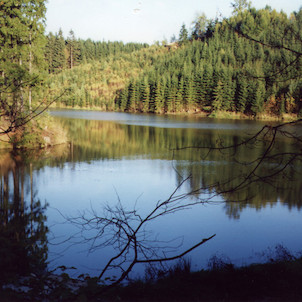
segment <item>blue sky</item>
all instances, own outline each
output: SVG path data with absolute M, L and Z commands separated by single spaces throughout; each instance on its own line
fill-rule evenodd
M 62 28 L 65 38 L 71 29 L 74 31 L 77 38 L 88 39 L 99 41 L 145 42 L 151 44 L 156 41 L 161 41 L 165 39 L 170 40 L 173 34 L 178 37 L 181 26 L 184 22 L 189 30 L 192 22 L 198 14 L 204 12 L 208 18 L 214 18 L 218 15 L 225 17 L 230 16 L 232 10 L 230 4 L 234 0 L 48 0 L 46 17 L 47 21 L 46 32 L 58 32 L 59 28 Z M 263 8 L 267 4 L 278 11 L 282 10 L 288 14 L 294 11 L 298 11 L 301 5 L 301 0 L 253 0 L 252 5 L 257 8 Z

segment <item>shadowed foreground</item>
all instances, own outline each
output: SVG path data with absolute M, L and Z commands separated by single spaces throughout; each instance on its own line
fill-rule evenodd
M 152 283 L 135 282 L 127 287 L 119 289 L 114 295 L 117 301 L 221 301 L 302 301 L 302 289 L 300 281 L 302 276 L 302 258 L 291 261 L 280 261 L 263 264 L 259 264 L 235 269 L 232 264 L 227 264 L 217 269 L 192 273 L 183 269 L 176 268 L 167 276 Z
M 132 281 L 126 286 L 121 286 L 109 289 L 104 291 L 105 287 L 98 284 L 97 280 L 92 278 L 87 280 L 86 285 L 75 291 L 68 290 L 66 284 L 72 280 L 65 274 L 61 275 L 61 282 L 57 281 L 55 285 L 48 295 L 43 295 L 43 301 L 140 301 L 251 301 L 302 301 L 302 289 L 301 285 L 302 275 L 302 257 L 294 258 L 289 253 L 287 259 L 279 260 L 275 260 L 271 259 L 269 263 L 263 264 L 255 264 L 247 267 L 235 268 L 232 264 L 224 262 L 214 256 L 212 260 L 209 270 L 204 270 L 197 272 L 190 272 L 190 263 L 187 261 L 182 261 L 172 268 L 165 272 L 161 270 L 147 270 L 145 281 L 140 280 Z M 36 297 L 42 296 L 33 291 L 26 294 L 13 292 L 9 289 L 2 291 L 0 301 L 38 301 Z

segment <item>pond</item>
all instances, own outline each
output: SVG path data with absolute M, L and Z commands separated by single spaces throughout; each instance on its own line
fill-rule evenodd
M 262 181 L 252 181 L 238 190 L 233 190 L 256 164 L 250 163 L 262 154 L 267 142 L 260 141 L 235 149 L 209 152 L 208 147 L 234 145 L 250 137 L 263 127 L 265 123 L 250 121 L 208 119 L 192 116 L 162 116 L 156 115 L 63 110 L 50 113 L 69 133 L 70 143 L 45 150 L 24 152 L 18 155 L 1 151 L 0 164 L 1 186 L 1 204 L 3 225 L 14 224 L 8 214 L 16 217 L 16 208 L 23 211 L 22 217 L 28 218 L 18 236 L 31 237 L 25 234 L 36 234 L 39 250 L 32 251 L 32 258 L 46 257 L 51 270 L 61 265 L 76 268 L 67 270 L 70 275 L 89 274 L 96 277 L 113 254 L 112 244 L 101 248 L 97 230 L 87 225 L 87 221 L 72 220 L 93 214 L 104 215 L 104 207 L 122 206 L 127 213 L 138 213 L 142 217 L 150 212 L 158 203 L 167 200 L 178 186 L 175 197 L 194 192 L 180 200 L 181 204 L 195 204 L 185 209 L 161 216 L 147 224 L 142 235 L 149 252 L 153 247 L 160 255 L 163 250 L 168 257 L 179 254 L 203 239 L 216 234 L 216 236 L 187 255 L 191 260 L 193 269 L 205 268 L 213 255 L 229 260 L 237 266 L 268 260 L 262 254 L 280 244 L 295 253 L 302 250 L 301 234 L 302 226 L 302 192 L 301 163 L 295 163 L 295 168 Z M 286 138 L 280 137 L 275 144 L 275 149 L 287 155 L 295 151 L 296 145 Z M 259 173 L 272 172 L 279 163 L 264 161 Z M 136 266 L 134 274 L 144 275 L 144 266 Z

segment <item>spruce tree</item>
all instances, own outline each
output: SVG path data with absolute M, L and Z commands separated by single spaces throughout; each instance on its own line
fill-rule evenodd
M 135 80 L 132 80 L 129 85 L 128 90 L 128 101 L 126 107 L 126 111 L 135 111 L 136 109 L 137 96 L 136 85 L 134 81 Z
M 48 71 L 49 73 L 53 73 L 55 69 L 54 66 L 55 47 L 55 36 L 50 32 L 47 36 L 47 40 L 45 50 L 45 59 L 47 63 L 48 67 Z
M 62 30 L 60 29 L 58 34 L 55 35 L 54 53 L 53 60 L 53 67 L 56 72 L 61 71 L 66 68 L 66 64 L 65 47 L 65 41 L 64 39 Z
M 68 54 L 68 66 L 71 70 L 79 61 L 80 51 L 80 47 L 78 42 L 75 37 L 73 30 L 70 30 L 69 35 L 67 38 L 67 43 L 66 43 Z
M 45 1 L 41 0 L 23 0 L 21 1 L 7 0 L 0 2 L 0 74 L 0 104 L 1 116 L 6 119 L 9 124 L 8 132 L 13 131 L 26 123 L 23 117 L 30 114 L 31 108 L 32 89 L 40 85 L 39 73 L 39 69 L 43 69 L 43 45 L 44 37 Z
M 204 104 L 204 100 L 203 85 L 203 70 L 199 70 L 201 71 L 196 72 L 194 76 L 194 93 L 196 105 L 198 108 L 202 109 L 202 108 Z
M 157 81 L 156 83 L 154 95 L 154 107 L 155 113 L 162 113 L 164 109 L 163 89 L 163 86 L 161 82 L 162 81 Z
M 255 115 L 256 115 L 262 111 L 264 103 L 265 93 L 265 87 L 263 82 L 259 81 L 254 85 L 254 87 L 251 102 L 251 112 Z
M 211 65 L 207 63 L 206 63 L 203 68 L 204 68 L 203 74 L 202 93 L 205 105 L 209 105 L 210 103 L 212 93 L 213 77 L 213 70 Z
M 218 111 L 222 109 L 223 105 L 223 101 L 224 97 L 223 98 L 224 91 L 224 87 L 222 82 L 220 81 L 222 80 L 218 80 L 218 81 L 215 88 L 214 86 L 213 94 L 212 107 L 214 111 Z
M 248 93 L 247 82 L 245 77 L 241 76 L 242 77 L 239 77 L 237 81 L 236 98 L 236 107 L 237 111 L 243 113 L 246 109 L 247 101 L 248 97 Z
M 187 111 L 191 110 L 194 108 L 193 103 L 194 99 L 194 95 L 193 82 L 192 77 L 185 77 L 184 84 L 184 93 L 183 91 L 184 106 L 186 110 Z
M 188 30 L 186 28 L 185 24 L 183 24 L 180 31 L 179 36 L 179 40 L 178 40 L 180 45 L 182 45 L 186 43 L 187 41 L 188 43 Z
M 146 78 L 144 78 L 140 85 L 140 97 L 141 107 L 141 111 L 146 112 L 150 111 L 149 110 L 150 92 L 150 88 L 148 83 L 148 79 Z

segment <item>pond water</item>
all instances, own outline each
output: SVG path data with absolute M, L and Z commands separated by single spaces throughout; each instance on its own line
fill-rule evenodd
M 30 151 L 15 155 L 2 150 L 0 160 L 2 218 L 8 220 L 6 208 L 8 204 L 14 205 L 19 202 L 19 208 L 28 208 L 28 225 L 23 228 L 33 233 L 33 211 L 42 208 L 37 202 L 46 203 L 45 218 L 37 218 L 40 246 L 45 238 L 41 235 L 48 227 L 47 257 L 50 269 L 61 265 L 77 268 L 68 271 L 73 277 L 82 274 L 98 275 L 113 254 L 112 247 L 98 248 L 99 240 L 90 241 L 97 233 L 95 229 L 87 230 L 87 225 L 70 224 L 68 218 L 82 217 L 84 211 L 104 215 L 104 207 L 120 204 L 129 212 L 135 209 L 141 216 L 146 215 L 161 201 L 166 200 L 180 183 L 184 182 L 175 195 L 195 193 L 180 202 L 193 203 L 200 202 L 190 208 L 163 216 L 151 221 L 146 227 L 144 237 L 149 245 L 159 247 L 169 256 L 181 253 L 203 239 L 216 234 L 214 238 L 190 253 L 187 257 L 191 259 L 193 270 L 205 267 L 212 256 L 216 255 L 240 265 L 264 261 L 261 253 L 280 244 L 295 253 L 302 250 L 301 232 L 302 226 L 302 191 L 301 164 L 295 162 L 295 170 L 278 174 L 271 181 L 253 182 L 237 192 L 230 191 L 243 176 L 249 174 L 252 165 L 246 164 L 260 157 L 267 143 L 259 142 L 230 151 L 208 152 L 207 147 L 235 144 L 251 136 L 263 127 L 263 123 L 251 121 L 235 121 L 217 120 L 195 117 L 165 116 L 119 113 L 105 113 L 90 111 L 65 111 L 50 112 L 69 134 L 71 143 L 42 151 Z M 295 151 L 296 145 L 281 136 L 275 144 L 276 151 L 289 153 Z M 277 162 L 263 162 L 261 173 L 273 172 Z M 133 273 L 143 275 L 144 267 L 139 265 Z M 218 194 L 221 189 L 224 193 Z

